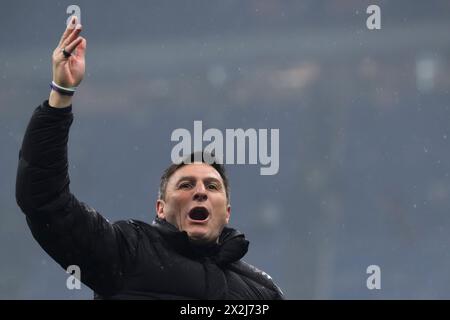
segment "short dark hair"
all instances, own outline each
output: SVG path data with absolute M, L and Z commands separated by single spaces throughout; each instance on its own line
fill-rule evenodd
M 161 176 L 159 189 L 158 194 L 158 199 L 165 200 L 166 190 L 168 182 L 170 178 L 176 171 L 182 167 L 191 163 L 198 162 L 206 163 L 214 168 L 218 172 L 222 179 L 225 189 L 226 194 L 227 202 L 230 203 L 230 192 L 229 181 L 223 164 L 218 163 L 214 155 L 210 153 L 206 152 L 198 151 L 199 152 L 194 152 L 187 156 L 179 163 L 174 163 L 165 169 L 162 176 Z

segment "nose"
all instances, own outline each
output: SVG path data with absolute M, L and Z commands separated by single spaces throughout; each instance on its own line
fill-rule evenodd
M 206 190 L 203 184 L 201 183 L 199 183 L 195 190 L 195 192 L 193 196 L 193 200 L 196 201 L 202 202 L 207 200 L 208 198 L 207 193 L 206 195 Z

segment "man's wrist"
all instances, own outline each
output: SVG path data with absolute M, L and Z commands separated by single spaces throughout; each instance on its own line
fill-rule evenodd
M 54 90 L 51 90 L 48 102 L 50 107 L 58 108 L 62 108 L 69 107 L 72 103 L 72 96 L 69 96 L 63 95 L 59 93 Z

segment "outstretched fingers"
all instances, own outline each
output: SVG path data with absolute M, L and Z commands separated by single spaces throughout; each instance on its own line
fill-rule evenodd
M 81 24 L 77 24 L 76 26 L 69 35 L 61 44 L 60 48 L 63 49 L 65 48 L 79 37 L 80 32 L 81 34 L 82 28 Z M 70 52 L 70 51 L 66 49 L 66 51 Z
M 77 17 L 75 16 L 73 16 L 71 20 L 67 26 L 59 42 L 58 46 L 60 47 L 64 41 L 65 41 L 75 28 L 76 27 Z

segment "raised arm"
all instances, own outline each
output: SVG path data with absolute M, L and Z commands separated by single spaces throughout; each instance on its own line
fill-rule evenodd
M 67 149 L 69 130 L 73 120 L 72 107 L 72 97 L 52 90 L 49 99 L 35 109 L 27 128 L 19 155 L 19 161 L 16 184 L 16 195 L 17 203 L 25 214 L 27 222 L 34 237 L 48 254 L 50 255 L 65 269 L 70 265 L 78 265 L 81 270 L 81 280 L 95 291 L 104 295 L 111 294 L 120 287 L 124 264 L 131 255 L 134 238 L 130 229 L 126 223 L 111 224 L 95 210 L 77 199 L 70 191 L 69 184 Z M 86 40 L 79 36 L 82 27 L 75 22 L 66 29 L 53 55 L 53 82 L 59 86 L 67 88 L 78 86 L 84 76 Z M 62 51 L 64 49 L 72 55 L 66 57 Z

